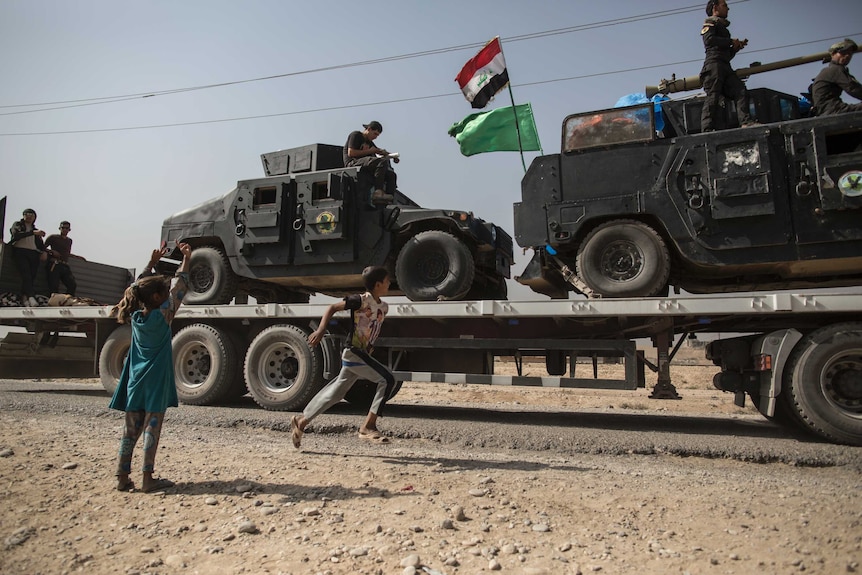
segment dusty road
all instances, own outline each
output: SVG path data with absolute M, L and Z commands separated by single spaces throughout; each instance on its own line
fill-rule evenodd
M 182 407 L 168 412 L 156 472 L 178 483 L 161 494 L 114 492 L 114 461 L 121 415 L 106 409 L 107 397 L 96 383 L 0 381 L 0 500 L 6 512 L 0 515 L 0 573 L 270 573 L 274 574 L 529 573 L 853 573 L 862 569 L 861 449 L 828 444 L 776 426 L 703 384 L 712 376 L 695 367 L 678 369 L 675 379 L 685 399 L 660 403 L 646 398 L 648 392 L 608 392 L 406 384 L 380 425 L 393 438 L 389 445 L 371 445 L 355 437 L 360 414 L 346 404 L 319 418 L 298 452 L 289 445 L 287 414 L 260 410 L 248 399 L 227 407 Z

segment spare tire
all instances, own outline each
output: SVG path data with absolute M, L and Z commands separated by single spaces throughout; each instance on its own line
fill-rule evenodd
M 462 299 L 470 290 L 475 274 L 474 260 L 470 251 L 464 243 L 449 233 L 436 230 L 432 230 L 419 233 L 408 240 L 400 250 L 396 263 L 396 280 L 401 291 L 412 301 L 432 301 L 440 299 L 453 300 Z

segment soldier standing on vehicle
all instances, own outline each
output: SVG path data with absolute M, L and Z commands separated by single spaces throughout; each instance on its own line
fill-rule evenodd
M 69 258 L 85 259 L 71 253 L 73 240 L 67 236 L 71 230 L 70 221 L 61 221 L 59 229 L 61 234 L 51 234 L 45 241 L 45 245 L 48 255 L 47 276 L 49 287 L 51 293 L 59 293 L 59 285 L 61 280 L 69 295 L 75 296 L 77 284 L 68 262 Z
M 708 0 L 706 7 L 707 18 L 701 31 L 705 52 L 705 58 L 700 77 L 706 95 L 701 118 L 701 130 L 705 132 L 723 128 L 722 122 L 717 122 L 722 97 L 733 99 L 736 104 L 740 126 L 746 127 L 757 123 L 750 117 L 747 91 L 744 84 L 732 68 L 730 62 L 737 52 L 744 48 L 748 43 L 747 39 L 742 40 L 731 38 L 728 27 L 730 23 L 727 19 L 729 9 L 726 0 Z
M 364 130 L 351 132 L 344 147 L 343 158 L 345 167 L 359 166 L 361 171 L 373 172 L 374 188 L 371 197 L 371 201 L 377 203 L 389 203 L 393 201 L 396 188 L 396 175 L 390 166 L 389 152 L 376 146 L 373 141 L 383 132 L 382 124 L 376 120 L 363 125 Z M 396 155 L 392 159 L 395 163 L 399 163 L 399 159 Z
M 862 86 L 850 73 L 847 67 L 854 53 L 859 49 L 854 40 L 846 39 L 833 45 L 828 49 L 832 57 L 827 61 L 827 66 L 822 69 L 815 79 L 811 89 L 813 103 L 816 115 L 837 114 L 862 110 L 862 103 L 848 104 L 842 101 L 841 94 L 845 92 L 854 98 L 862 100 Z

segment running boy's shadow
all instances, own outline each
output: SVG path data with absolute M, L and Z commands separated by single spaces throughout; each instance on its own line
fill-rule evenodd
M 396 496 L 415 495 L 415 493 L 389 490 L 371 486 L 354 489 L 338 485 L 331 486 L 263 483 L 241 480 L 228 481 L 220 480 L 213 481 L 177 482 L 175 486 L 164 490 L 168 494 L 227 496 L 239 498 L 248 497 L 245 493 L 237 490 L 238 486 L 245 485 L 251 486 L 251 490 L 246 492 L 258 495 L 274 494 L 283 496 L 292 501 L 320 501 L 322 495 L 335 500 L 342 500 L 366 498 L 390 498 Z

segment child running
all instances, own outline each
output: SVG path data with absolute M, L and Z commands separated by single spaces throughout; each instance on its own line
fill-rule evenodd
M 110 311 L 120 324 L 131 323 L 132 329 L 131 344 L 118 385 L 110 403 L 111 408 L 126 412 L 123 433 L 120 445 L 117 472 L 117 490 L 127 491 L 136 487 L 130 478 L 132 454 L 138 439 L 143 433 L 143 476 L 142 491 L 147 493 L 171 487 L 174 483 L 166 479 L 153 478 L 155 458 L 166 408 L 178 406 L 172 355 L 172 334 L 170 325 L 187 290 L 189 260 L 192 249 L 189 244 L 176 242 L 183 259 L 173 279 L 169 280 L 163 276 L 154 274 L 153 268 L 167 250 L 153 250 L 148 267 L 125 292 L 123 299 Z
M 367 416 L 358 433 L 359 438 L 381 443 L 388 443 L 388 438 L 382 435 L 376 425 L 377 418 L 381 416 L 385 402 L 392 392 L 395 384 L 394 376 L 385 366 L 371 356 L 373 343 L 379 334 L 385 315 L 388 311 L 388 304 L 380 299 L 389 291 L 390 281 L 387 269 L 382 267 L 366 267 L 362 274 L 364 286 L 368 289 L 365 293 L 351 295 L 327 308 L 316 331 L 309 335 L 308 341 L 311 346 L 317 345 L 325 334 L 329 321 L 335 313 L 346 309 L 352 311 L 352 322 L 346 345 L 342 353 L 342 367 L 338 376 L 318 392 L 307 405 L 302 415 L 291 417 L 292 441 L 295 448 L 300 448 L 303 431 L 312 420 L 342 400 L 355 382 L 360 379 L 368 380 L 376 384 L 376 391 Z

